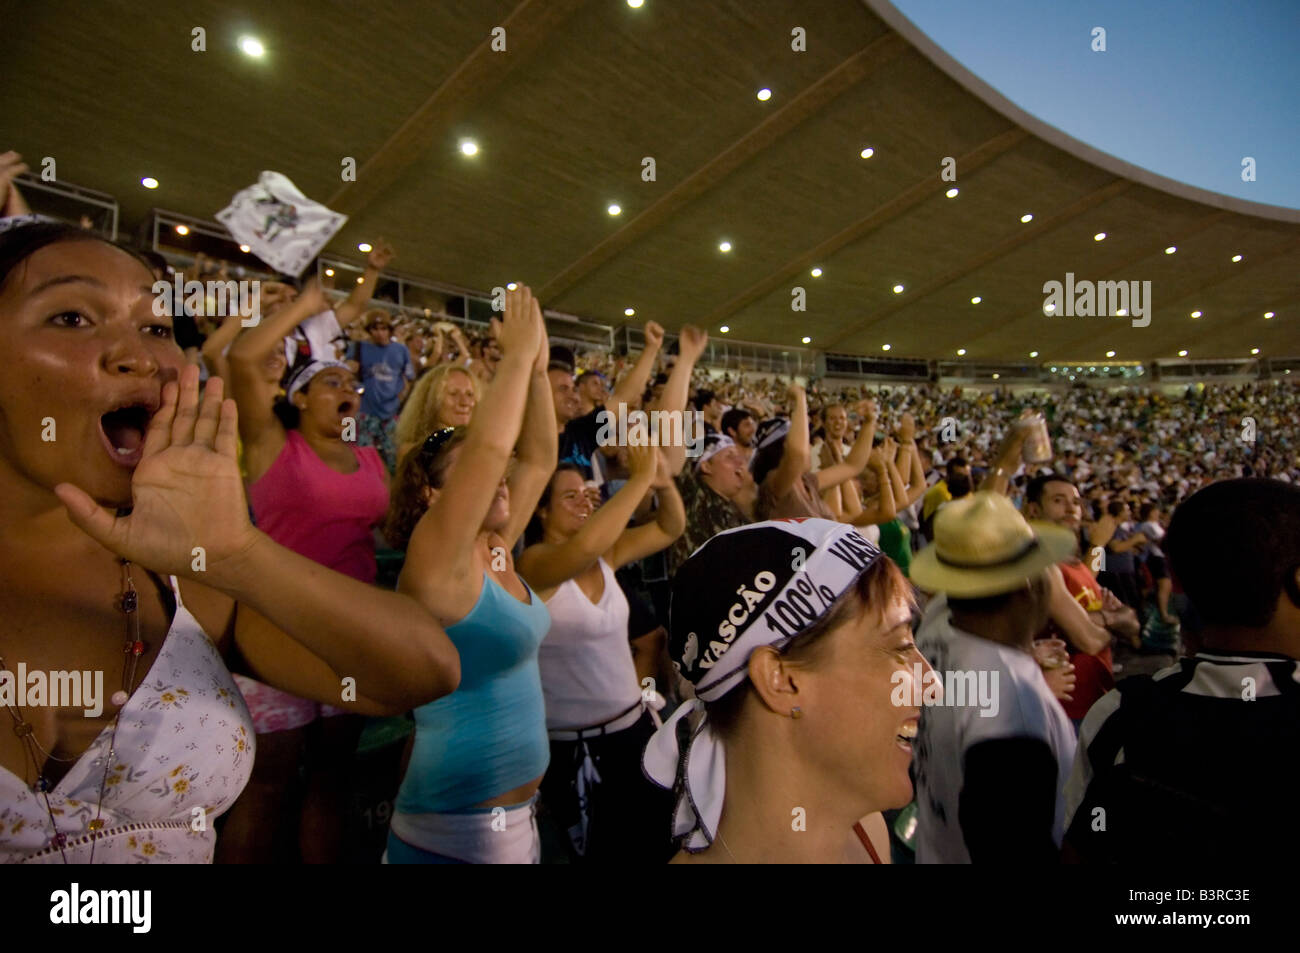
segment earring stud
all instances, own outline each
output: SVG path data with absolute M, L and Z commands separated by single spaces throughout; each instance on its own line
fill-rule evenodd
M 798 719 L 802 717 L 803 713 L 801 707 L 796 706 L 792 708 L 790 714 L 792 719 Z

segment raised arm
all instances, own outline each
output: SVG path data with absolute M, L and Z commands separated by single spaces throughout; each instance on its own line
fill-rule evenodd
M 315 279 L 311 279 L 296 299 L 253 327 L 247 329 L 235 339 L 227 354 L 232 394 L 238 405 L 240 432 L 246 451 L 259 452 L 259 444 L 265 444 L 261 449 L 279 451 L 270 445 L 284 441 L 284 429 L 271 409 L 276 385 L 264 380 L 263 364 L 276 348 L 282 348 L 284 339 L 303 321 L 326 308 L 325 298 Z
M 848 455 L 843 461 L 824 468 L 818 471 L 817 476 L 819 489 L 828 489 L 856 476 L 865 468 L 872 449 L 876 429 L 877 413 L 874 401 L 863 400 L 855 408 L 863 418 L 863 423 Z
M 1008 492 L 1010 480 L 1020 467 L 1023 445 L 1028 433 L 1027 428 L 1018 425 L 1019 421 L 1028 416 L 1031 412 L 1027 411 L 1009 426 L 1008 432 L 997 452 L 992 466 L 981 483 L 979 490 L 1004 494 Z
M 644 392 L 664 340 L 664 330 L 657 322 L 649 321 L 644 325 L 645 346 L 632 368 L 618 380 L 610 395 L 609 406 L 616 408 L 619 404 L 634 405 Z
M 796 482 L 810 469 L 811 461 L 808 422 L 807 398 L 804 389 L 796 384 L 789 387 L 789 396 L 792 406 L 789 429 L 783 445 L 781 461 L 775 471 L 765 479 L 771 481 L 771 492 L 778 500 L 791 490 Z
M 654 447 L 629 447 L 630 478 L 611 499 L 594 512 L 574 535 L 559 543 L 539 543 L 526 549 L 517 563 L 517 570 L 535 590 L 551 589 L 576 576 L 594 564 L 603 555 L 613 549 L 655 476 L 656 459 Z
M 533 315 L 531 291 L 523 285 L 506 295 L 506 308 L 497 334 L 505 351 L 495 379 L 476 411 L 456 462 L 439 493 L 412 532 L 398 590 L 412 594 L 439 619 L 454 623 L 471 611 L 480 589 L 471 578 L 476 568 L 472 550 L 519 436 L 534 365 L 536 361 L 543 331 Z
M 227 316 L 220 325 L 204 342 L 201 352 L 202 357 L 206 364 L 210 376 L 220 377 L 230 383 L 230 366 L 225 352 L 231 346 L 241 330 L 241 321 L 234 316 Z
M 878 525 L 892 521 L 897 515 L 894 491 L 888 471 L 888 466 L 880 449 L 876 448 L 872 453 L 868 465 L 876 474 L 880 491 L 873 504 L 868 505 L 864 502 L 861 509 L 846 521 L 856 526 Z
M 345 329 L 363 314 L 374 294 L 380 274 L 395 256 L 395 252 L 385 239 L 379 237 L 368 257 L 368 263 L 361 282 L 357 284 L 342 303 L 334 309 L 336 318 L 341 329 Z
M 534 298 L 532 304 L 533 318 L 541 329 L 541 339 L 532 369 L 522 427 L 516 450 L 515 463 L 508 482 L 510 497 L 510 515 L 508 524 L 501 534 L 505 542 L 512 548 L 523 533 L 556 467 L 559 452 L 553 393 L 547 374 L 549 359 L 549 343 L 539 304 Z
M 667 548 L 681 536 L 686 527 L 686 517 L 683 503 L 673 478 L 669 475 L 666 461 L 661 452 L 657 456 L 656 476 L 652 488 L 657 491 L 659 508 L 654 522 L 623 530 L 607 560 L 612 568 L 616 569 Z
M 691 377 L 696 363 L 705 350 L 708 340 L 707 332 L 693 326 L 686 326 L 679 335 L 679 357 L 671 372 L 660 400 L 658 409 L 666 413 L 685 411 Z M 675 475 L 680 473 L 685 463 L 686 447 L 663 447 L 670 474 Z

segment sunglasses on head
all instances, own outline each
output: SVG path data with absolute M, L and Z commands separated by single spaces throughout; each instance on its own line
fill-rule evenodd
M 440 450 L 456 433 L 456 427 L 447 427 L 433 432 L 426 438 L 421 449 L 421 455 L 428 459 L 434 457 Z

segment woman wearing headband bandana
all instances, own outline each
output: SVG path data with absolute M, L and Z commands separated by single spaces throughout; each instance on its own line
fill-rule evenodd
M 682 566 L 673 581 L 669 650 L 679 674 L 694 686 L 696 699 L 681 706 L 650 741 L 643 758 L 646 775 L 678 795 L 672 830 L 684 849 L 675 862 L 746 863 L 830 863 L 888 859 L 888 842 L 875 813 L 907 804 L 912 795 L 909 770 L 920 711 L 914 703 L 929 667 L 912 642 L 910 592 L 896 566 L 852 527 L 820 518 L 755 523 L 714 536 Z
M 387 469 L 375 448 L 358 446 L 356 435 L 361 404 L 356 377 L 347 366 L 335 360 L 312 360 L 293 369 L 285 383 L 286 395 L 279 397 L 279 383 L 268 370 L 281 360 L 284 341 L 302 321 L 327 309 L 328 303 L 314 278 L 292 302 L 277 308 L 237 336 L 227 355 L 230 390 L 237 404 L 249 498 L 257 524 L 276 541 L 313 560 L 370 585 L 376 580 L 374 529 L 388 508 Z M 350 767 L 364 722 L 341 709 L 294 696 L 242 675 L 235 677 L 252 714 L 261 754 L 249 786 L 228 817 L 220 862 L 271 862 L 280 824 L 266 818 L 294 817 L 302 856 L 307 862 L 328 863 L 340 860 Z M 298 805 L 288 801 L 305 757 L 306 794 Z
M 260 678 L 289 692 L 366 714 L 395 714 L 453 690 L 460 675 L 456 651 L 435 619 L 411 598 L 373 588 L 288 550 L 251 525 L 236 458 L 236 410 L 214 378 L 200 400 L 197 372 L 173 341 L 170 316 L 156 313 L 152 270 L 132 253 L 76 227 L 35 223 L 7 230 L 0 221 L 0 351 L 11 358 L 0 383 L 0 613 L 0 668 L 103 672 L 106 684 L 100 712 L 79 705 L 7 704 L 0 714 L 14 728 L 0 733 L 0 862 L 207 862 L 214 855 L 214 820 L 228 809 L 248 780 L 254 752 L 251 719 L 222 657 L 239 655 Z
M 389 863 L 537 863 L 541 854 L 533 803 L 550 758 L 537 657 L 551 620 L 546 606 L 515 570 L 511 555 L 555 467 L 558 443 L 547 363 L 549 352 L 540 306 L 526 285 L 508 293 L 497 335 L 505 353 L 492 383 L 467 429 L 437 431 L 401 462 L 386 531 L 390 542 L 408 553 L 398 589 L 411 594 L 443 622 L 462 659 L 461 691 L 415 711 L 417 729 L 409 764 L 398 795 L 388 841 Z

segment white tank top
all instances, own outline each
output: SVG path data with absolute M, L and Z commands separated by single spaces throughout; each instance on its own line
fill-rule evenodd
M 599 559 L 605 587 L 600 602 L 593 604 L 572 578 L 562 584 L 546 603 L 553 623 L 539 650 L 539 659 L 548 730 L 570 730 L 602 724 L 625 712 L 640 700 L 641 694 L 628 638 L 629 604 L 608 563 Z
M 105 759 L 113 730 L 110 722 L 48 795 L 59 832 L 68 838 L 62 852 L 52 845 L 51 823 L 44 796 L 33 792 L 18 776 L 0 766 L 0 863 L 64 863 L 88 863 L 92 844 L 88 826 L 100 804 L 100 787 L 105 786 L 100 816 L 105 825 L 93 842 L 95 863 L 211 863 L 215 845 L 214 820 L 234 803 L 250 777 L 254 754 L 254 731 L 244 700 L 214 645 L 181 600 L 175 577 L 170 578 L 177 602 L 174 620 L 148 673 L 120 712 L 113 762 L 105 782 Z

